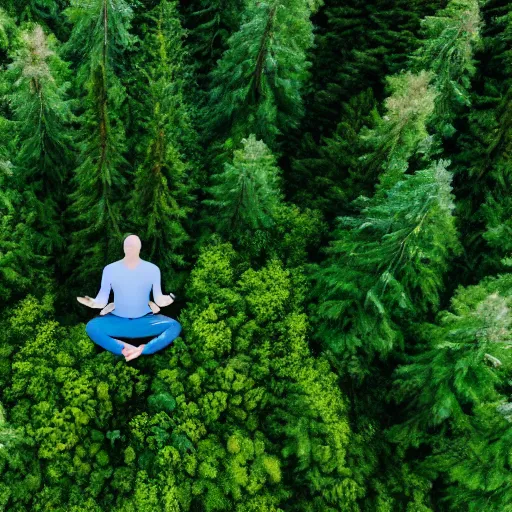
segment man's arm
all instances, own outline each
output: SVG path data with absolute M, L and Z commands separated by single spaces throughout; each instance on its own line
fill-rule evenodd
M 98 307 L 102 308 L 106 306 L 108 302 L 109 297 L 111 288 L 111 284 L 110 273 L 106 266 L 103 270 L 100 290 L 98 294 L 94 300 Z
M 153 285 L 152 289 L 153 293 L 153 298 L 154 302 L 158 305 L 159 299 L 162 295 L 161 284 L 161 272 L 158 266 L 156 268 L 153 274 Z
M 161 274 L 160 270 L 157 266 L 153 276 L 153 298 L 155 303 L 160 307 L 164 307 L 170 304 L 174 301 L 175 297 L 172 293 L 166 296 L 162 295 L 161 284 Z

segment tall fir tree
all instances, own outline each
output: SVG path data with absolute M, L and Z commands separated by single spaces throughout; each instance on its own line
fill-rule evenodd
M 431 310 L 435 311 L 439 306 L 444 274 L 448 268 L 450 258 L 460 250 L 453 212 L 454 206 L 451 185 L 451 174 L 445 169 L 449 162 L 442 160 L 399 181 L 384 195 L 378 195 L 371 199 L 360 198 L 361 213 L 356 217 L 339 217 L 334 239 L 326 249 L 327 259 L 321 264 L 310 265 L 314 282 L 312 293 L 319 303 L 311 305 L 311 314 L 316 323 L 315 340 L 323 346 L 342 375 L 346 370 L 354 379 L 362 381 L 369 371 L 369 363 L 377 356 L 387 356 L 394 350 L 403 350 L 403 333 L 401 328 L 416 319 L 421 319 Z
M 19 45 L 19 31 L 13 19 L 6 10 L 0 8 L 0 68 L 2 72 L 0 75 L 0 121 L 1 125 L 0 134 L 0 176 L 9 175 L 12 167 L 12 159 L 13 151 L 12 146 L 14 142 L 13 137 L 9 134 L 13 131 L 12 114 L 9 107 L 9 91 L 10 85 L 5 75 L 7 65 L 12 61 L 10 54 L 14 53 L 14 49 Z
M 275 152 L 279 150 L 280 137 L 297 127 L 304 112 L 302 93 L 304 82 L 308 79 L 310 63 L 306 58 L 306 51 L 313 43 L 313 26 L 311 20 L 311 7 L 306 0 L 273 0 L 269 2 L 247 3 L 239 30 L 229 38 L 227 49 L 211 74 L 211 86 L 208 105 L 204 109 L 205 128 L 204 133 L 207 140 L 216 142 L 212 149 L 216 153 L 222 149 L 228 153 L 234 149 L 242 138 L 253 132 L 258 140 L 262 140 Z
M 36 23 L 42 26 L 46 33 L 51 33 L 55 35 L 59 41 L 65 41 L 69 36 L 69 27 L 66 23 L 63 11 L 70 4 L 70 0 L 3 0 L 2 5 L 13 18 L 20 24 L 28 22 L 31 23 Z
M 394 376 L 393 398 L 403 405 L 402 421 L 390 428 L 388 434 L 390 439 L 408 448 L 420 448 L 422 456 L 415 461 L 421 471 L 440 481 L 440 503 L 449 503 L 449 510 L 488 510 L 494 512 L 509 510 L 512 496 L 509 485 L 510 463 L 506 454 L 510 452 L 512 434 L 509 374 L 512 367 L 511 350 L 512 346 L 511 307 L 512 274 L 504 274 L 497 277 L 487 277 L 478 284 L 465 288 L 459 287 L 452 300 L 450 309 L 439 312 L 436 324 L 428 323 L 420 324 L 415 328 L 416 348 L 396 370 Z
M 471 104 L 469 91 L 471 86 L 470 80 L 476 71 L 474 53 L 480 42 L 481 19 L 478 0 L 450 0 L 445 8 L 437 12 L 435 16 L 428 16 L 422 20 L 422 43 L 416 51 L 411 54 L 409 68 L 416 71 L 428 70 L 433 72 L 433 84 L 438 92 L 434 111 L 429 128 L 440 137 L 451 137 L 455 131 L 454 122 L 463 107 L 469 107 Z
M 198 146 L 189 113 L 189 107 L 184 97 L 185 80 L 188 76 L 184 61 L 183 41 L 185 34 L 181 26 L 176 1 L 163 0 L 152 10 L 145 15 L 143 29 L 145 34 L 135 66 L 138 71 L 137 82 L 139 89 L 138 95 L 140 116 L 137 143 L 145 155 L 135 173 L 133 190 L 125 211 L 130 227 L 144 241 L 148 257 L 157 261 L 162 268 L 163 280 L 176 290 L 178 269 L 186 264 L 185 245 L 191 238 L 187 230 L 192 224 L 187 217 L 193 213 L 194 199 L 193 191 L 197 186 L 192 166 L 184 159 Z M 141 137 L 140 130 L 145 129 L 145 134 Z
M 244 247 L 264 245 L 266 232 L 274 223 L 273 215 L 282 200 L 280 171 L 277 165 L 275 157 L 264 142 L 256 139 L 255 134 L 250 134 L 247 139 L 242 139 L 242 148 L 234 151 L 233 163 L 225 163 L 223 172 L 212 176 L 213 185 L 207 189 L 214 198 L 202 200 L 204 204 L 210 207 L 212 217 L 216 231 L 220 232 L 227 240 L 239 241 Z
M 329 138 L 340 121 L 345 103 L 368 88 L 372 89 L 377 99 L 381 100 L 384 92 L 385 76 L 398 73 L 403 69 L 407 69 L 407 55 L 420 45 L 419 34 L 421 19 L 436 12 L 447 0 L 373 0 L 366 2 L 355 0 L 348 0 L 342 3 L 336 0 L 326 0 L 325 5 L 314 18 L 315 26 L 315 44 L 309 51 L 312 64 L 312 77 L 305 100 L 308 109 L 302 127 L 303 132 L 311 134 L 318 143 L 322 135 Z
M 67 64 L 59 58 L 56 39 L 51 34 L 47 36 L 39 24 L 22 32 L 23 45 L 12 57 L 12 63 L 8 66 L 7 79 L 11 83 L 9 101 L 16 124 L 19 143 L 13 163 L 15 167 L 15 185 L 20 194 L 18 217 L 28 238 L 27 245 L 33 253 L 55 258 L 57 251 L 61 251 L 65 245 L 62 227 L 59 220 L 64 201 L 65 181 L 67 177 L 67 169 L 73 162 L 74 143 L 72 125 L 73 118 L 68 97 L 70 85 L 70 72 Z
M 2 306 L 14 298 L 13 293 L 23 294 L 32 287 L 33 267 L 27 259 L 27 249 L 24 244 L 20 243 L 19 237 L 13 237 L 13 233 L 18 224 L 17 219 L 18 200 L 19 195 L 14 184 L 14 171 L 13 160 L 16 154 L 17 138 L 12 136 L 16 131 L 16 125 L 9 104 L 9 98 L 10 84 L 6 77 L 6 67 L 11 60 L 10 56 L 20 44 L 19 31 L 13 19 L 4 9 L 0 8 L 0 54 L 2 58 L 0 64 L 0 271 L 1 275 L 0 284 L 0 294 Z
M 360 157 L 359 176 L 359 191 L 366 195 L 371 195 L 371 190 L 375 185 L 376 193 L 382 195 L 400 181 L 410 166 L 410 161 L 413 156 L 428 162 L 424 154 L 430 155 L 431 138 L 427 130 L 427 122 L 432 114 L 437 93 L 431 84 L 432 73 L 423 70 L 416 74 L 407 71 L 396 75 L 386 77 L 389 95 L 384 102 L 385 114 L 378 117 L 374 128 L 363 127 L 359 134 L 365 153 Z
M 86 94 L 81 97 L 85 110 L 80 116 L 82 138 L 79 147 L 78 166 L 74 169 L 71 183 L 74 189 L 70 194 L 71 203 L 67 213 L 68 229 L 70 233 L 69 252 L 66 263 L 70 286 L 72 282 L 82 285 L 90 282 L 106 264 L 119 257 L 123 226 L 123 198 L 127 196 L 127 163 L 124 155 L 127 150 L 122 114 L 126 93 L 117 75 L 123 64 L 122 55 L 134 40 L 129 32 L 132 10 L 124 0 L 95 0 L 85 4 L 79 1 L 72 1 L 71 6 L 64 11 L 74 28 L 66 45 L 67 55 L 72 56 L 79 64 L 76 83 Z
M 54 281 L 55 261 L 65 246 L 63 228 L 59 220 L 64 202 L 64 182 L 66 178 L 66 167 L 72 162 L 73 134 L 72 123 L 73 119 L 68 98 L 69 80 L 70 73 L 67 65 L 57 55 L 58 43 L 52 34 L 46 35 L 39 24 L 29 24 L 22 30 L 9 55 L 10 61 L 2 78 L 2 84 L 11 119 L 2 123 L 2 127 L 10 136 L 3 146 L 4 150 L 2 181 L 2 250 L 4 292 L 3 296 L 7 302 L 21 296 L 28 291 L 35 281 L 40 282 L 41 292 Z
M 189 44 L 190 51 L 193 57 L 195 75 L 197 79 L 197 86 L 200 91 L 206 91 L 208 86 L 208 75 L 214 68 L 217 61 L 221 58 L 222 54 L 228 47 L 228 40 L 240 27 L 244 4 L 244 0 L 212 0 L 193 0 L 182 5 L 186 28 L 190 31 Z
M 509 46 L 512 41 L 512 8 L 507 2 L 491 1 L 482 6 L 482 13 L 485 23 L 483 34 L 484 46 L 478 56 L 480 69 L 472 96 L 473 109 L 467 114 L 467 129 L 458 139 L 458 152 L 455 156 L 456 176 L 460 197 L 459 209 L 463 231 L 463 240 L 467 254 L 464 264 L 464 282 L 477 282 L 487 274 L 505 269 L 506 259 L 512 252 L 509 236 L 511 232 L 510 215 L 512 207 L 509 197 L 510 174 L 508 170 L 510 158 L 511 125 L 510 110 L 512 102 L 512 63 Z

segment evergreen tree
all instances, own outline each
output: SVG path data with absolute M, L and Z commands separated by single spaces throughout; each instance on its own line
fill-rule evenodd
M 385 194 L 376 196 L 372 201 L 361 197 L 361 213 L 356 217 L 339 217 L 333 241 L 325 251 L 328 257 L 325 263 L 311 265 L 314 286 L 312 293 L 320 302 L 311 305 L 311 315 L 317 325 L 314 338 L 323 345 L 335 364 L 361 380 L 369 372 L 368 363 L 377 355 L 388 356 L 390 351 L 403 349 L 403 334 L 401 327 L 425 315 L 430 310 L 436 310 L 440 303 L 439 294 L 443 287 L 443 278 L 451 256 L 460 250 L 452 212 L 454 208 L 450 174 L 446 169 L 448 162 L 442 160 L 412 175 L 407 175 Z
M 509 373 L 512 367 L 511 298 L 512 283 L 510 273 L 495 277 L 487 277 L 479 284 L 465 288 L 459 287 L 451 302 L 452 310 L 439 312 L 436 324 L 426 323 L 416 327 L 417 348 L 395 372 L 393 397 L 404 404 L 403 421 L 389 429 L 389 438 L 408 447 L 424 447 L 422 459 L 418 463 L 423 471 L 442 481 L 441 498 L 450 503 L 450 511 L 459 509 L 501 511 L 510 508 L 511 496 L 509 481 L 510 466 L 506 455 L 509 451 L 512 431 L 509 399 L 510 393 Z
M 187 104 L 184 100 L 185 77 L 183 40 L 184 36 L 178 15 L 176 2 L 163 0 L 150 12 L 146 14 L 144 27 L 145 35 L 140 52 L 140 60 L 135 64 L 140 74 L 137 80 L 140 102 L 140 125 L 147 133 L 143 136 L 137 131 L 137 144 L 144 148 L 144 157 L 135 174 L 134 187 L 131 198 L 126 208 L 132 231 L 136 231 L 148 248 L 148 257 L 158 260 L 164 270 L 185 264 L 184 244 L 191 239 L 185 227 L 191 224 L 186 217 L 193 212 L 192 189 L 196 186 L 191 175 L 191 166 L 184 162 L 184 150 L 197 147 Z M 162 273 L 165 282 L 171 276 L 167 270 Z
M 475 72 L 474 48 L 480 43 L 480 29 L 481 23 L 478 0 L 450 0 L 446 8 L 442 9 L 433 16 L 428 16 L 422 20 L 422 30 L 423 42 L 411 56 L 411 70 L 429 70 L 433 72 L 433 84 L 438 92 L 432 123 L 432 130 L 440 136 L 448 137 L 454 134 L 455 128 L 452 123 L 463 106 L 471 106 L 469 91 L 471 78 Z
M 59 2 L 59 0 L 5 0 L 5 7 L 11 15 L 15 15 L 21 21 L 39 21 L 57 17 L 59 9 L 63 7 L 64 2 Z
M 69 27 L 66 25 L 63 10 L 70 4 L 70 0 L 3 0 L 2 5 L 7 11 L 17 22 L 21 24 L 26 22 L 40 24 L 46 33 L 53 33 L 59 41 L 65 41 L 69 36 Z
M 378 180 L 376 187 L 377 193 L 382 194 L 394 186 L 403 176 L 409 167 L 409 161 L 413 155 L 418 154 L 428 153 L 431 143 L 431 138 L 426 128 L 428 120 L 432 114 L 436 95 L 436 91 L 431 85 L 432 73 L 424 71 L 415 74 L 408 71 L 394 76 L 386 77 L 389 94 L 384 103 L 387 112 L 382 116 L 378 116 L 373 129 L 362 128 L 359 135 L 365 146 L 366 153 L 360 157 L 360 170 L 358 179 L 363 192 L 368 192 Z
M 384 76 L 398 73 L 407 67 L 407 55 L 421 44 L 418 38 L 421 19 L 425 16 L 432 14 L 444 4 L 444 0 L 373 0 L 365 2 L 350 0 L 341 3 L 336 0 L 326 0 L 325 5 L 314 18 L 315 28 L 315 44 L 310 51 L 312 66 L 312 77 L 305 100 L 307 109 L 302 128 L 303 132 L 310 133 L 318 144 L 321 137 L 330 137 L 342 117 L 346 101 L 370 88 L 380 101 L 384 92 Z M 308 155 L 308 145 L 302 151 Z
M 36 280 L 43 291 L 53 280 L 52 263 L 48 264 L 48 259 L 55 255 L 55 250 L 63 245 L 62 230 L 58 222 L 59 207 L 56 203 L 59 197 L 59 173 L 63 172 L 68 151 L 63 145 L 71 139 L 71 133 L 66 134 L 65 130 L 70 127 L 68 105 L 64 98 L 67 87 L 65 80 L 66 68 L 64 64 L 47 45 L 46 37 L 39 26 L 33 26 L 15 34 L 9 20 L 6 16 L 5 33 L 12 48 L 8 53 L 10 62 L 2 76 L 1 87 L 6 106 L 6 114 L 10 119 L 0 117 L 0 210 L 1 214 L 0 241 L 0 265 L 2 277 L 2 304 L 24 295 L 31 288 Z M 57 43 L 52 39 L 52 47 Z
M 309 75 L 310 62 L 306 60 L 306 51 L 313 43 L 313 28 L 310 18 L 312 9 L 306 0 L 273 0 L 269 2 L 246 3 L 240 29 L 228 39 L 229 48 L 225 51 L 211 75 L 212 81 L 208 105 L 204 112 L 205 126 L 204 132 L 208 140 L 229 139 L 233 141 L 231 148 L 235 147 L 243 137 L 253 132 L 258 140 L 262 140 L 275 152 L 279 147 L 278 137 L 297 127 L 304 110 L 302 99 L 302 88 Z
M 493 1 L 483 5 L 482 14 L 486 23 L 483 32 L 484 47 L 479 55 L 480 67 L 476 90 L 472 94 L 473 109 L 467 115 L 468 130 L 459 137 L 458 144 L 459 152 L 455 159 L 457 187 L 461 198 L 459 204 L 463 239 L 468 255 L 465 261 L 467 279 L 476 282 L 490 272 L 504 269 L 504 258 L 510 255 L 512 247 L 509 242 L 511 205 L 508 192 L 510 180 L 508 169 L 511 125 L 510 112 L 512 96 L 511 74 L 512 70 L 509 47 L 512 37 L 512 9 L 508 3 Z
M 126 96 L 125 91 L 117 75 L 122 64 L 123 51 L 133 42 L 129 30 L 132 10 L 124 0 L 95 0 L 88 3 L 72 1 L 71 6 L 64 11 L 73 26 L 72 34 L 66 44 L 68 55 L 74 55 L 81 63 L 77 71 L 77 84 L 87 92 L 83 100 L 85 110 L 80 117 L 82 137 L 78 159 L 79 165 L 73 172 L 72 184 L 74 188 L 70 196 L 72 202 L 67 213 L 69 217 L 69 229 L 72 233 L 69 248 L 68 267 L 71 273 L 70 279 L 78 283 L 87 283 L 109 262 L 119 255 L 119 245 L 122 241 L 121 198 L 126 197 L 127 163 L 124 155 L 127 149 L 121 109 Z
M 190 31 L 189 45 L 193 59 L 195 72 L 200 90 L 207 90 L 209 73 L 213 70 L 217 61 L 221 58 L 222 54 L 228 47 L 228 38 L 239 29 L 244 5 L 244 0 L 212 0 L 195 0 L 182 5 L 185 15 L 186 26 Z
M 8 66 L 7 78 L 11 84 L 9 98 L 16 124 L 19 143 L 14 160 L 14 184 L 19 192 L 18 219 L 23 225 L 23 229 L 29 238 L 26 245 L 30 253 L 52 257 L 64 247 L 62 228 L 58 220 L 63 203 L 63 190 L 67 167 L 72 163 L 73 135 L 70 124 L 72 119 L 67 92 L 70 86 L 67 66 L 58 56 L 55 48 L 56 42 L 53 36 L 47 37 L 39 24 L 22 32 L 23 45 L 12 57 L 13 62 Z
M 206 199 L 202 202 L 212 208 L 211 216 L 215 224 L 215 229 L 224 235 L 226 239 L 239 241 L 244 245 L 258 243 L 253 237 L 265 236 L 265 232 L 273 223 L 273 214 L 276 208 L 282 200 L 280 171 L 277 166 L 275 157 L 264 142 L 256 139 L 255 134 L 250 134 L 247 139 L 242 139 L 243 148 L 234 151 L 233 163 L 225 163 L 223 172 L 213 175 L 212 180 L 216 183 L 207 189 L 214 199 Z

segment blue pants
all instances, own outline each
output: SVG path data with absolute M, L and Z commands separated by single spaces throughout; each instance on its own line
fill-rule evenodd
M 139 338 L 153 336 L 157 336 L 144 346 L 142 354 L 151 354 L 162 349 L 167 346 L 180 334 L 182 327 L 178 321 L 164 315 L 149 313 L 144 316 L 136 318 L 126 318 L 113 315 L 111 312 L 103 316 L 99 315 L 89 321 L 86 325 L 86 331 L 92 341 L 107 350 L 117 355 L 122 355 L 122 351 L 124 346 L 120 341 L 112 338 L 116 336 L 127 338 Z

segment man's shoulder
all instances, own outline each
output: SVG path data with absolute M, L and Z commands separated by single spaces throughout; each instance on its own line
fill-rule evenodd
M 158 271 L 160 270 L 158 266 L 155 264 L 148 261 L 146 261 L 147 268 L 151 270 L 152 271 Z

